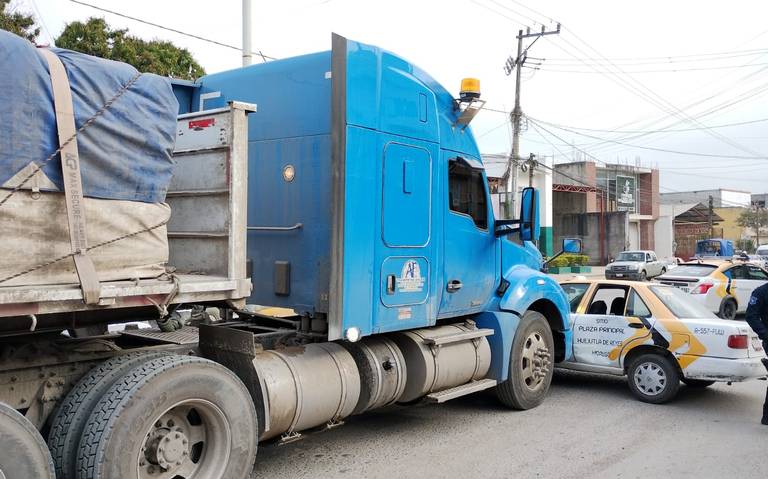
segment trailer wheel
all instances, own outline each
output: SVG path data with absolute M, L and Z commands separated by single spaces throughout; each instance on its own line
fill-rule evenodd
M 546 319 L 541 313 L 534 311 L 527 311 L 523 316 L 513 342 L 511 350 L 508 379 L 496 387 L 497 396 L 502 404 L 508 407 L 521 410 L 526 410 L 538 406 L 544 399 L 548 391 L 553 376 L 552 359 L 554 352 L 554 343 L 551 329 Z
M 82 436 L 77 464 L 79 479 L 103 479 L 130 477 L 141 479 L 158 478 L 191 479 L 248 478 L 253 469 L 258 439 L 257 415 L 248 390 L 232 372 L 217 363 L 197 357 L 166 356 L 138 365 L 113 385 L 95 407 Z
M 48 444 L 54 461 L 57 477 L 68 478 L 74 478 L 76 474 L 76 465 L 78 446 L 86 423 L 98 402 L 110 388 L 116 382 L 137 365 L 168 354 L 163 352 L 149 352 L 141 353 L 137 352 L 117 356 L 103 362 L 87 373 L 72 389 L 59 406 L 53 417 L 48 438 Z
M 27 478 L 44 479 L 55 479 L 53 462 L 45 442 L 35 427 L 23 416 L 10 406 L 0 402 L 0 478 L 5 479 Z

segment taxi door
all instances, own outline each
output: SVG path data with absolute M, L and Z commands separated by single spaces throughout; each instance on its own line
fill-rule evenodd
M 653 319 L 650 311 L 634 289 L 627 285 L 602 284 L 597 287 L 583 314 L 575 314 L 573 328 L 574 354 L 575 362 L 592 365 L 619 368 L 623 350 L 633 345 L 642 343 L 650 336 L 653 325 Z

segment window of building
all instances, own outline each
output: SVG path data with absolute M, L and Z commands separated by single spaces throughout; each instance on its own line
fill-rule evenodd
M 488 213 L 486 193 L 482 174 L 482 170 L 472 168 L 463 161 L 457 159 L 449 161 L 449 210 L 470 216 L 477 228 L 488 229 Z

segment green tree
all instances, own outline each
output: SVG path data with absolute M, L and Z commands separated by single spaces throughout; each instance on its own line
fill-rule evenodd
M 34 42 L 40 32 L 40 28 L 35 24 L 34 16 L 17 11 L 11 4 L 11 0 L 0 0 L 0 28 L 25 38 L 31 42 Z
M 768 227 L 768 212 L 765 208 L 755 209 L 749 208 L 751 209 L 745 209 L 740 215 L 737 220 L 737 224 L 742 227 L 756 229 L 759 225 L 762 231 L 763 228 Z
M 112 29 L 103 18 L 90 18 L 85 22 L 76 21 L 67 24 L 59 37 L 54 40 L 57 46 L 108 59 L 127 63 L 132 65 L 142 72 L 149 72 L 164 76 L 192 80 L 206 73 L 188 50 L 177 47 L 170 42 L 157 40 L 148 41 L 129 35 L 127 29 Z

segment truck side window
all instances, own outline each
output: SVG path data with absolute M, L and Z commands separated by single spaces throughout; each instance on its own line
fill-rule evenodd
M 470 216 L 477 227 L 483 229 L 488 229 L 486 192 L 481 170 L 473 169 L 461 161 L 451 160 L 449 164 L 449 206 L 452 211 Z

